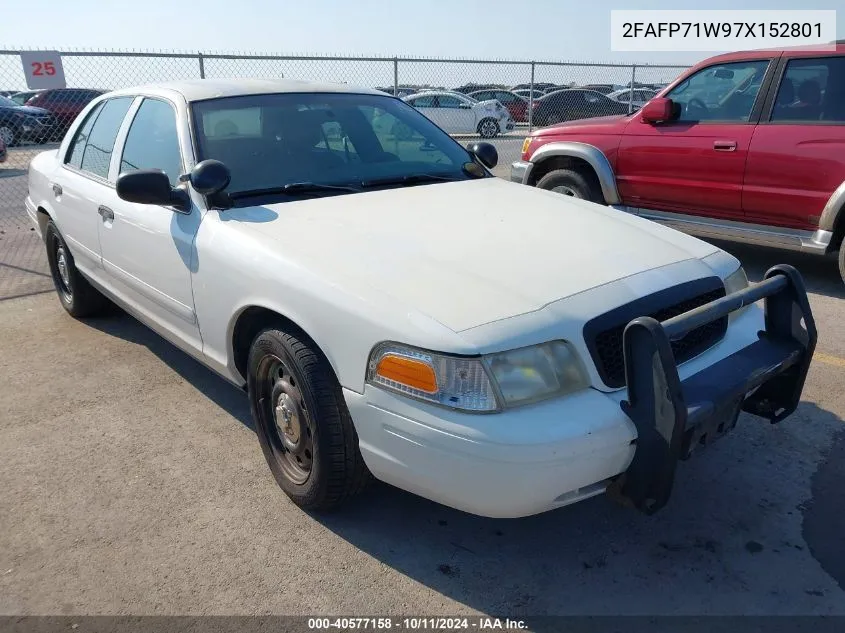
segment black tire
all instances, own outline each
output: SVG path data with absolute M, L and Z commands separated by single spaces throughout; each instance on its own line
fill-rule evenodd
M 845 239 L 840 246 L 839 250 L 838 259 L 839 273 L 844 283 L 845 281 Z
M 12 147 L 17 145 L 19 141 L 19 137 L 18 130 L 12 126 L 6 123 L 0 123 L 0 139 L 3 139 L 7 147 Z
M 495 138 L 500 132 L 500 128 L 498 123 L 495 119 L 487 117 L 480 121 L 477 127 L 478 134 L 483 138 Z
M 45 241 L 49 266 L 54 285 L 63 308 L 73 317 L 78 318 L 93 316 L 104 311 L 110 302 L 97 289 L 93 287 L 77 269 L 72 255 L 55 224 L 50 220 L 47 224 L 45 231 Z
M 260 444 L 271 471 L 279 486 L 296 505 L 309 510 L 328 510 L 363 490 L 372 478 L 359 451 L 357 435 L 338 382 L 327 360 L 305 336 L 300 333 L 271 328 L 260 332 L 251 346 L 248 360 L 247 381 L 250 406 Z
M 558 169 L 550 172 L 543 176 L 537 183 L 536 187 L 551 191 L 557 191 L 563 194 L 601 204 L 606 204 L 598 180 L 594 174 L 571 169 Z

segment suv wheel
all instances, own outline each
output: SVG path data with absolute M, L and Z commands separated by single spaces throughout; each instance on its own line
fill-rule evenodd
M 569 196 L 601 204 L 605 203 L 601 189 L 597 179 L 594 175 L 571 169 L 558 169 L 550 172 L 541 178 L 536 186 L 539 188 L 563 194 Z
M 845 281 L 845 240 L 840 246 L 838 257 L 839 273 L 844 283 Z

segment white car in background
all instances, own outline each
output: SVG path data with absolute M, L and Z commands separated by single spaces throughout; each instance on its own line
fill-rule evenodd
M 619 102 L 627 104 L 630 103 L 635 109 L 639 109 L 658 94 L 656 91 L 645 89 L 633 89 L 633 95 L 629 87 L 609 93 L 607 97 Z
M 513 129 L 514 123 L 507 109 L 497 100 L 478 101 L 462 93 L 432 90 L 405 97 L 404 101 L 411 105 L 449 134 L 477 134 L 484 138 L 492 138 L 505 131 Z

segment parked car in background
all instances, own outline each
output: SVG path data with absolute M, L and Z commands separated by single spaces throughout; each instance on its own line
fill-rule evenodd
M 536 101 L 533 113 L 533 123 L 540 126 L 547 126 L 566 121 L 602 116 L 628 114 L 628 105 L 613 100 L 600 93 L 591 90 L 577 89 L 564 89 L 549 94 Z
M 615 91 L 607 94 L 607 97 L 621 103 L 631 103 L 634 110 L 638 109 L 650 100 L 657 95 L 657 91 L 645 89 L 633 89 L 628 88 Z
M 479 101 L 496 100 L 506 107 L 511 117 L 516 122 L 527 122 L 528 118 L 529 104 L 525 99 L 510 91 L 504 90 L 481 90 L 467 95 Z
M 9 90 L 0 90 L 0 96 L 9 97 L 10 97 L 19 91 Z
M 598 92 L 602 94 L 606 95 L 617 90 L 622 87 L 615 84 L 586 84 L 578 87 L 585 90 L 590 90 Z
M 510 91 L 527 100 L 531 97 L 532 93 L 532 89 L 514 89 Z M 541 98 L 545 93 L 542 91 L 534 88 L 533 93 L 533 97 L 535 100 Z
M 57 139 L 64 135 L 73 121 L 92 99 L 104 93 L 100 90 L 90 89 L 66 88 L 62 89 L 51 89 L 40 91 L 27 100 L 26 105 L 34 106 L 48 110 L 54 115 L 56 124 L 53 137 Z
M 790 249 L 821 255 L 838 253 L 840 273 L 845 281 L 845 89 L 845 43 L 832 50 L 792 49 L 739 52 L 711 58 L 693 67 L 633 116 L 571 123 L 537 131 L 524 142 L 522 160 L 513 164 L 512 179 L 539 187 L 614 206 L 699 236 L 728 239 Z
M 19 105 L 26 105 L 27 101 L 37 94 L 43 91 L 41 90 L 31 90 L 27 91 L 17 92 L 9 97 Z
M 468 83 L 453 89 L 454 92 L 458 92 L 464 94 L 470 94 L 470 93 L 482 90 L 506 90 L 507 88 L 501 84 L 482 84 Z
M 45 142 L 51 137 L 56 126 L 55 119 L 51 113 L 45 109 L 29 106 L 21 106 L 7 97 L 0 97 L 0 136 L 7 147 L 12 147 L 24 141 Z
M 777 267 L 750 288 L 740 261 L 711 244 L 626 214 L 505 182 L 488 173 L 498 159 L 495 146 L 480 142 L 466 149 L 402 101 L 376 91 L 337 84 L 229 79 L 179 82 L 118 91 L 98 99 L 76 121 L 58 150 L 38 153 L 30 162 L 26 211 L 42 239 L 61 307 L 75 319 L 103 312 L 109 298 L 210 369 L 246 391 L 255 433 L 274 479 L 294 504 L 315 511 L 330 509 L 358 494 L 373 477 L 463 511 L 491 517 L 517 517 L 540 513 L 607 492 L 625 504 L 652 515 L 668 502 L 678 462 L 731 431 L 743 411 L 777 423 L 796 410 L 818 336 L 800 276 L 792 267 Z M 191 477 L 209 477 L 231 451 L 212 442 Z M 396 142 L 389 120 L 404 123 L 421 142 Z M 49 346 L 55 328 L 32 322 L 33 335 Z M 730 477 L 702 482 L 707 488 L 736 486 Z M 94 470 L 101 449 L 85 455 Z M 766 316 L 755 301 L 766 298 Z
M 538 83 L 531 84 L 527 83 L 514 85 L 511 89 L 512 91 L 521 90 L 528 90 L 532 89 L 540 91 L 544 93 L 547 89 L 554 88 L 558 88 L 557 84 L 546 82 L 536 82 Z
M 478 101 L 461 93 L 446 91 L 429 91 L 405 97 L 404 101 L 414 107 L 448 133 L 478 134 L 484 138 L 492 138 L 504 131 L 513 129 L 514 124 L 507 109 L 496 100 Z

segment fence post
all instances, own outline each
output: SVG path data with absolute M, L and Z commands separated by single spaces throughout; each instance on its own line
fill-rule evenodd
M 533 121 L 534 99 L 535 68 L 535 62 L 532 60 L 530 67 L 530 84 L 529 103 L 528 118 L 529 134 L 533 133 Z
M 394 96 L 398 96 L 398 58 L 394 57 L 393 61 L 394 79 Z
M 204 57 L 202 53 L 198 51 L 198 56 L 199 68 L 200 78 L 204 79 L 205 77 Z
M 636 64 L 632 64 L 632 71 L 630 87 L 629 93 L 628 114 L 631 114 L 633 110 L 633 96 L 635 83 L 636 73 Z

